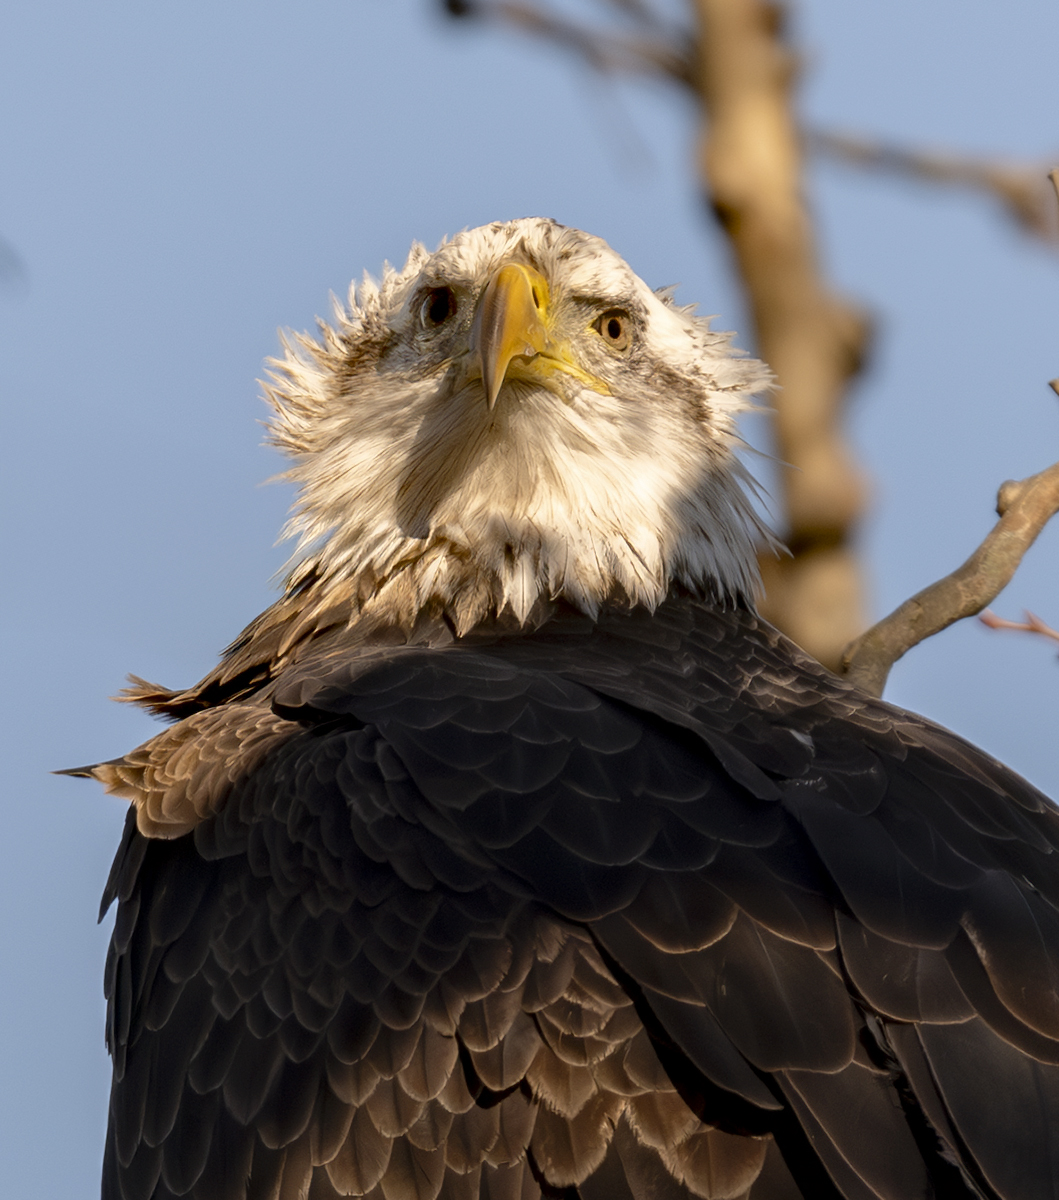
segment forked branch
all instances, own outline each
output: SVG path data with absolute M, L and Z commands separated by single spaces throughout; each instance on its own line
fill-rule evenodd
M 920 591 L 850 644 L 843 655 L 843 674 L 858 686 L 880 697 L 893 664 L 912 647 L 962 618 L 981 612 L 1010 581 L 1023 557 L 1050 518 L 1059 510 L 1059 462 L 1041 472 L 1021 481 L 1008 481 L 999 488 L 997 503 L 999 522 L 969 559 L 949 575 Z
M 981 623 L 992 629 L 1033 633 L 1059 642 L 1059 632 L 1046 624 L 1043 620 L 1027 610 L 1024 622 L 1016 622 L 1004 619 L 987 610 L 979 618 Z

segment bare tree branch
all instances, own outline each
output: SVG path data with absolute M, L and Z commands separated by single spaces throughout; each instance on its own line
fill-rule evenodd
M 1054 243 L 1059 243 L 1059 215 L 1042 164 L 1007 164 L 986 159 L 908 149 L 852 135 L 829 132 L 815 132 L 808 135 L 809 149 L 855 166 L 883 171 L 928 182 L 967 187 L 991 195 L 1003 205 L 1008 214 L 1025 232 Z
M 875 695 L 881 695 L 893 663 L 914 646 L 962 618 L 979 613 L 996 597 L 1012 578 L 1026 551 L 1052 516 L 1059 510 L 1059 462 L 1041 472 L 1021 481 L 1007 481 L 998 491 L 997 510 L 1002 518 L 970 558 L 954 572 L 916 594 L 850 644 L 843 656 L 843 671 L 852 682 Z
M 613 0 L 614 5 L 640 21 L 643 28 L 638 37 L 605 33 L 585 26 L 543 6 L 511 0 L 447 0 L 445 7 L 452 15 L 486 19 L 505 22 L 519 30 L 576 53 L 591 67 L 604 73 L 659 75 L 691 87 L 691 56 L 686 40 L 679 36 L 662 34 L 654 14 L 644 5 Z
M 777 9 L 762 0 L 695 0 L 699 22 L 697 79 L 705 114 L 700 145 L 700 166 L 712 207 L 731 242 L 757 334 L 757 348 L 775 372 L 780 386 L 773 400 L 777 458 L 783 463 L 781 479 L 790 559 L 762 558 L 766 589 L 763 614 L 824 663 L 837 670 L 843 647 L 863 626 L 860 575 L 850 544 L 850 533 L 864 506 L 866 485 L 843 440 L 841 417 L 846 389 L 864 354 L 869 331 L 861 314 L 832 294 L 821 275 L 812 224 L 802 193 L 802 141 L 790 100 L 796 60 L 784 41 Z

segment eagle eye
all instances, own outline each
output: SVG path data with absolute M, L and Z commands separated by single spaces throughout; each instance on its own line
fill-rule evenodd
M 424 327 L 438 327 L 455 314 L 457 306 L 456 297 L 452 289 L 446 286 L 430 289 L 420 305 L 420 317 Z
M 594 322 L 593 327 L 611 348 L 620 351 L 627 349 L 631 341 L 631 322 L 628 314 L 621 309 L 612 309 L 605 312 Z

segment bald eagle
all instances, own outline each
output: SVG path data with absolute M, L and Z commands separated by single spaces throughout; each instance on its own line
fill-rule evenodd
M 174 723 L 126 757 L 83 769 L 132 804 L 102 904 L 118 908 L 105 976 L 113 1081 L 103 1171 L 104 1200 L 437 1200 L 787 1200 L 1042 1199 L 1059 1195 L 1059 814 L 1026 782 L 951 732 L 864 694 L 825 670 L 755 615 L 755 545 L 763 537 L 737 457 L 736 414 L 770 383 L 767 371 L 664 292 L 655 293 L 601 240 L 538 218 L 473 229 L 358 287 L 317 336 L 291 337 L 268 385 L 274 442 L 291 456 L 299 495 L 290 530 L 302 540 L 282 597 L 244 630 L 206 679 L 182 692 L 135 681 L 128 697 Z

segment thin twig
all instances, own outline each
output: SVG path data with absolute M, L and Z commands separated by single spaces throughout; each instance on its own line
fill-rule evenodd
M 661 27 L 662 23 L 660 14 L 656 11 L 644 0 L 608 0 L 611 6 L 621 12 L 638 20 L 645 25 Z
M 1049 626 L 1040 618 L 1031 612 L 1025 611 L 1025 622 L 1014 622 L 1000 617 L 989 610 L 985 610 L 978 618 L 981 623 L 991 629 L 1027 632 L 1047 637 L 1059 642 L 1059 632 Z
M 982 611 L 1010 581 L 1023 557 L 1049 519 L 1059 510 L 1059 462 L 1041 472 L 1021 481 L 1007 481 L 998 492 L 997 510 L 1001 519 L 970 558 L 955 571 L 915 595 L 849 645 L 843 656 L 843 672 L 851 681 L 875 696 L 881 695 L 892 665 L 909 649 L 958 620 Z
M 576 53 L 592 68 L 603 73 L 661 75 L 685 86 L 691 86 L 692 59 L 687 36 L 659 36 L 657 22 L 643 5 L 619 4 L 622 10 L 641 19 L 643 26 L 641 33 L 635 37 L 604 33 L 581 24 L 543 6 L 510 0 L 449 0 L 445 6 L 451 15 L 505 22 L 524 32 Z
M 986 159 L 904 148 L 849 134 L 819 131 L 808 134 L 808 148 L 851 165 L 888 172 L 929 182 L 968 187 L 991 195 L 1002 203 L 1010 216 L 1024 231 L 1053 243 L 1059 240 L 1059 223 L 1053 198 L 1045 183 L 1040 164 L 1007 164 Z M 1059 192 L 1057 173 L 1053 171 L 1048 177 Z
M 11 245 L 0 237 L 0 284 L 24 284 L 26 280 L 26 269 L 20 257 Z

